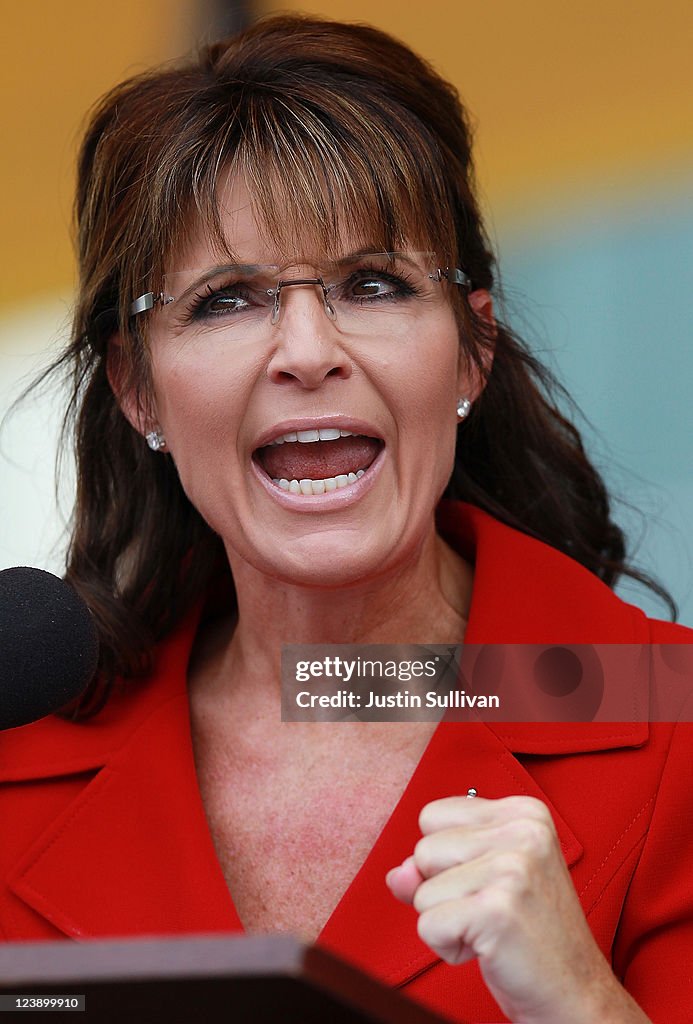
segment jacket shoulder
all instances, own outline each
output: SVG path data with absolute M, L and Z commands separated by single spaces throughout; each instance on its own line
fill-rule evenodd
M 693 644 L 693 629 L 679 623 L 656 619 L 648 619 L 651 637 L 651 642 L 656 643 L 687 644 Z

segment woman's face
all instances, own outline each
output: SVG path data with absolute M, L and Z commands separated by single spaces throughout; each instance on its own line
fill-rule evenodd
M 150 331 L 155 413 L 189 499 L 225 543 L 233 567 L 239 558 L 269 576 L 288 582 L 320 586 L 343 585 L 394 570 L 413 558 L 433 526 L 433 511 L 450 476 L 454 457 L 457 396 L 476 397 L 460 353 L 456 320 L 439 283 L 433 286 L 436 297 L 412 315 L 412 298 L 391 281 L 359 272 L 355 288 L 350 283 L 348 301 L 358 294 L 356 325 L 345 331 L 338 307 L 336 321 L 329 317 L 320 287 L 311 284 L 282 287 L 279 319 L 272 325 L 271 309 L 251 331 L 242 326 L 244 295 L 196 293 L 204 313 L 184 312 L 182 300 L 152 312 Z M 237 181 L 228 188 L 221 207 L 226 236 L 243 264 L 282 264 L 281 281 L 319 277 L 319 270 L 304 253 L 287 268 L 256 224 L 247 190 Z M 220 262 L 209 239 L 199 235 L 176 258 L 167 282 L 188 281 L 187 270 L 210 268 Z M 328 255 L 341 258 L 353 249 L 352 239 L 344 238 L 342 252 Z M 380 313 L 359 305 L 382 303 Z

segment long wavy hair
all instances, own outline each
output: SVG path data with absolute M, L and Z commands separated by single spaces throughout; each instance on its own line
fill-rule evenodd
M 133 677 L 147 670 L 154 646 L 206 590 L 224 555 L 221 543 L 183 493 L 172 458 L 152 452 L 122 414 L 107 377 L 109 342 L 119 334 L 120 375 L 146 408 L 151 389 L 146 317 L 130 317 L 130 300 L 146 291 L 160 291 L 166 261 L 184 240 L 192 218 L 199 218 L 221 250 L 228 249 L 218 210 L 219 185 L 227 173 L 241 175 L 273 240 L 283 253 L 300 252 L 304 240 L 332 253 L 345 227 L 367 226 L 367 240 L 390 252 L 409 242 L 465 270 L 476 288 L 494 290 L 494 261 L 476 198 L 469 119 L 454 88 L 402 43 L 371 27 L 291 16 L 264 19 L 242 33 L 204 48 L 196 58 L 130 79 L 105 96 L 94 111 L 79 155 L 76 218 L 80 278 L 71 342 L 56 366 L 69 371 L 73 390 L 65 426 L 75 437 L 78 487 L 66 576 L 94 612 L 101 639 L 101 673 L 76 708 L 75 717 L 90 715 L 104 703 L 117 676 Z M 446 495 L 472 502 L 498 519 L 569 554 L 612 587 L 623 572 L 667 595 L 658 585 L 626 564 L 623 532 L 613 523 L 605 484 L 588 459 L 577 430 L 557 408 L 555 380 L 511 330 L 500 322 L 492 339 L 487 324 L 475 316 L 460 289 L 452 289 L 463 353 L 483 371 L 490 344 L 496 352 L 484 392 L 459 430 L 455 466 Z

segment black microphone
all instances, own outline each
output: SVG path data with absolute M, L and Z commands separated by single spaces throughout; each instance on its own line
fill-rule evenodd
M 15 567 L 0 571 L 0 730 L 30 723 L 58 710 L 80 695 L 94 676 L 98 662 L 99 644 L 96 629 L 88 608 L 70 585 L 53 574 L 37 568 Z

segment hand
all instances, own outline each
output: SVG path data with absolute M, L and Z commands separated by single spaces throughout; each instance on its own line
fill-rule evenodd
M 476 957 L 488 988 L 507 1017 L 519 1024 L 608 1024 L 647 1024 L 647 1018 L 618 983 L 589 930 L 560 848 L 551 816 L 545 804 L 533 798 L 519 796 L 493 800 L 479 798 L 453 797 L 432 802 L 423 809 L 419 821 L 423 835 L 412 856 L 388 873 L 386 881 L 393 894 L 419 911 L 418 932 L 422 940 L 447 963 L 460 964 Z

